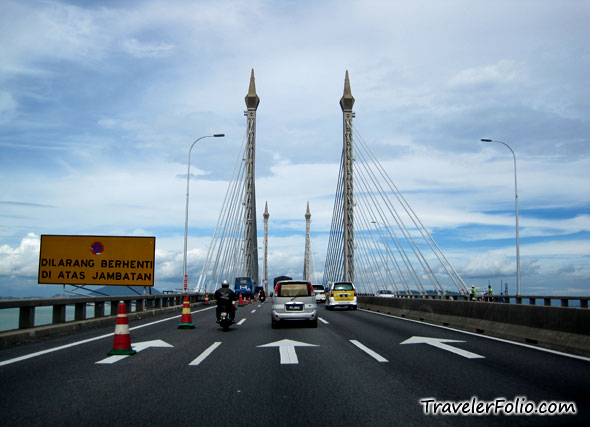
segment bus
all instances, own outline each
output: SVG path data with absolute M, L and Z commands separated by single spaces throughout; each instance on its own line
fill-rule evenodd
M 243 298 L 253 297 L 254 293 L 254 283 L 252 278 L 248 277 L 235 277 L 235 283 L 234 290 L 237 297 L 241 294 Z

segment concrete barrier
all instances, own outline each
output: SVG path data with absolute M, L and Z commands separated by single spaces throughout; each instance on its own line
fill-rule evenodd
M 79 330 L 103 327 L 111 325 L 114 331 L 117 314 L 98 318 L 93 318 L 77 321 L 73 321 L 62 323 L 39 326 L 31 328 L 11 330 L 4 332 L 0 332 L 0 348 L 29 341 L 32 341 L 47 337 L 67 334 Z M 129 321 L 152 317 L 158 315 L 169 313 L 178 313 L 180 318 L 182 308 L 182 304 L 173 306 L 144 310 L 137 312 L 128 312 L 127 315 Z M 191 307 L 197 305 L 197 303 L 192 303 Z
M 468 301 L 426 300 L 358 296 L 359 307 L 396 316 L 454 328 L 529 344 L 580 355 L 590 356 L 590 310 L 583 308 L 506 304 Z

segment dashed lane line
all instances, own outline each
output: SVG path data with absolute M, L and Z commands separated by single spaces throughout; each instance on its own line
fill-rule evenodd
M 221 342 L 216 342 L 213 344 L 208 348 L 189 364 L 189 366 L 196 366 L 203 362 L 220 344 L 221 346 Z
M 374 351 L 370 349 L 358 341 L 356 340 L 350 340 L 350 342 L 369 355 L 379 362 L 383 363 L 387 363 L 389 361 Z

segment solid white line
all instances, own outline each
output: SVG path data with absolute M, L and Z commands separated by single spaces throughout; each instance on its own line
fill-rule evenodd
M 221 345 L 221 342 L 216 342 L 213 344 L 200 355 L 190 363 L 189 362 L 189 366 L 196 366 L 200 364 L 203 361 L 220 345 Z
M 384 363 L 389 361 L 377 353 L 365 346 L 363 344 L 356 340 L 350 340 L 350 342 L 371 356 L 379 362 L 380 362 Z
M 325 324 L 329 324 L 329 322 L 324 319 L 320 317 L 318 317 L 319 320 Z
M 584 361 L 590 362 L 590 358 L 562 352 L 558 351 L 535 346 L 533 345 L 517 342 L 495 337 L 483 335 L 471 332 L 440 325 L 432 324 L 426 322 L 400 317 L 359 308 L 359 310 L 374 314 L 397 319 L 426 325 L 439 328 L 453 331 L 465 334 L 487 339 L 506 343 L 528 348 L 540 351 L 577 359 Z
M 84 344 L 105 338 L 112 337 L 115 332 L 88 339 L 72 343 L 41 351 L 29 354 L 15 358 L 3 361 L 0 361 L 0 367 L 39 356 L 61 350 Z M 138 329 L 156 324 L 181 317 L 181 315 L 177 315 L 172 317 L 137 326 L 130 328 L 130 331 Z M 194 311 L 196 312 L 205 311 L 216 307 L 212 306 L 201 310 Z
M 243 324 L 246 320 L 246 318 L 244 318 L 240 320 L 237 324 L 239 326 Z

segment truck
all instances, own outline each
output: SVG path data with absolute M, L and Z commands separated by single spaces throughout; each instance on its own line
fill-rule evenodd
M 252 278 L 248 277 L 236 277 L 235 280 L 234 290 L 238 299 L 240 294 L 246 299 L 250 297 L 253 297 L 254 293 L 254 283 Z

